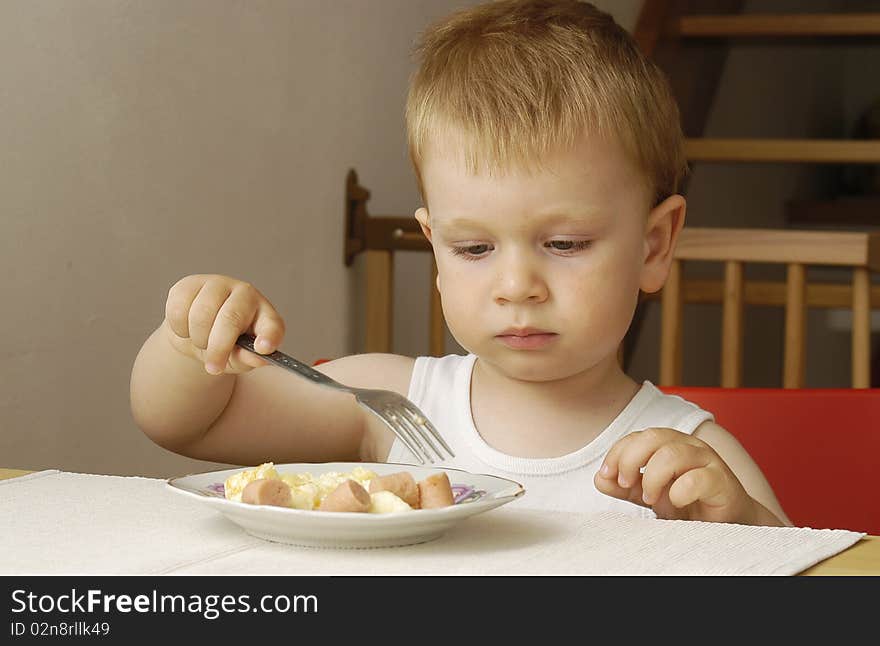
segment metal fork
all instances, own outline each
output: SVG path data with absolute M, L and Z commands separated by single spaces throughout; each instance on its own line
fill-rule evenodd
M 357 402 L 379 417 L 423 465 L 427 461 L 433 463 L 432 453 L 442 461 L 445 457 L 433 442 L 432 436 L 451 457 L 455 457 L 453 452 L 424 414 L 411 401 L 395 392 L 386 390 L 355 388 L 344 385 L 290 356 L 278 351 L 265 355 L 257 352 L 254 347 L 255 337 L 245 334 L 238 337 L 237 344 L 270 362 L 318 384 L 344 391 L 354 395 Z

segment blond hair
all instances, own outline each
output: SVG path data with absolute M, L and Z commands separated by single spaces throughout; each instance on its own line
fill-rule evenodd
M 458 12 L 426 30 L 416 50 L 419 65 L 411 80 L 406 107 L 406 117 L 409 151 L 424 199 L 420 168 L 428 147 L 441 141 L 458 143 L 469 170 L 502 170 L 516 165 L 530 168 L 551 151 L 574 145 L 585 133 L 605 133 L 616 137 L 650 182 L 656 204 L 676 192 L 687 170 L 678 108 L 663 73 L 641 53 L 631 36 L 609 15 L 580 0 L 497 0 Z

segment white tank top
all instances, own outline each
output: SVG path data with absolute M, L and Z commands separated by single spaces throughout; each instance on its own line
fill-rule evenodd
M 476 473 L 497 475 L 521 483 L 526 491 L 525 495 L 510 504 L 523 507 L 563 511 L 592 512 L 610 510 L 647 518 L 656 516 L 650 509 L 605 495 L 595 488 L 593 479 L 606 453 L 617 440 L 632 432 L 652 427 L 666 427 L 690 434 L 705 421 L 714 419 L 712 414 L 677 396 L 666 395 L 647 381 L 614 420 L 590 443 L 574 452 L 554 458 L 523 458 L 499 452 L 484 441 L 476 429 L 471 412 L 471 377 L 476 355 L 415 358 L 408 396 L 434 424 L 457 456 L 441 464 Z M 399 440 L 395 438 L 387 462 L 416 463 L 415 458 Z

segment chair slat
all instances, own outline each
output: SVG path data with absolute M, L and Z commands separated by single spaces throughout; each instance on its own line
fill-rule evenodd
M 684 260 L 700 260 L 781 263 L 800 263 L 806 265 L 863 266 L 880 271 L 880 235 L 861 232 L 845 232 L 761 229 L 691 228 L 685 227 L 680 234 L 675 254 L 677 258 Z
M 392 327 L 393 263 L 393 256 L 391 251 L 379 250 L 367 250 L 366 255 L 366 281 L 367 285 L 366 300 L 366 352 L 379 352 L 386 353 L 391 351 Z
M 871 305 L 870 301 L 871 289 L 871 283 L 869 270 L 857 266 L 854 270 L 853 279 L 853 291 L 852 312 L 853 316 L 852 331 L 852 387 L 857 388 L 870 388 L 871 328 Z
M 742 350 L 743 328 L 743 263 L 734 261 L 727 261 L 725 269 L 724 292 L 724 299 L 722 309 L 722 342 L 721 383 L 722 387 L 740 387 L 742 379 Z
M 806 288 L 806 269 L 804 265 L 799 263 L 789 263 L 787 277 L 787 302 L 785 310 L 785 335 L 783 387 L 788 388 L 803 388 L 805 379 L 805 363 L 804 358 L 805 340 Z

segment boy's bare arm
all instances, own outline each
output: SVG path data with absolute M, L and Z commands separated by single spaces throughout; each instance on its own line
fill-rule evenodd
M 340 397 L 329 400 L 323 392 L 310 393 L 309 383 L 268 366 L 242 374 L 210 375 L 197 360 L 187 357 L 170 348 L 161 327 L 145 343 L 136 360 L 131 379 L 131 402 L 133 416 L 138 425 L 154 442 L 172 451 L 191 457 L 235 464 L 256 464 L 267 461 L 307 461 L 319 454 L 326 454 L 315 459 L 357 459 L 362 417 Z M 333 432 L 324 434 L 323 441 L 316 447 L 313 434 L 302 429 L 317 429 L 314 410 L 322 402 L 333 406 L 335 423 Z
M 130 383 L 130 401 L 133 418 L 144 433 L 159 445 L 176 452 L 204 434 L 217 419 L 229 401 L 235 385 L 235 375 L 212 376 L 206 372 L 204 366 L 194 359 L 183 355 L 171 347 L 167 338 L 167 320 L 161 324 L 142 345 L 133 365 Z
M 267 461 L 283 462 L 384 459 L 391 444 L 390 432 L 380 423 L 376 424 L 351 395 L 317 385 L 273 366 L 233 344 L 239 333 L 248 330 L 271 343 L 266 352 L 276 348 L 283 336 L 283 323 L 262 295 L 245 283 L 218 276 L 191 276 L 179 282 L 169 293 L 165 321 L 147 340 L 135 360 L 131 378 L 131 408 L 136 423 L 151 439 L 167 449 L 195 458 L 238 464 L 256 464 Z M 351 356 L 326 363 L 316 368 L 341 382 L 352 386 L 387 388 L 406 393 L 412 367 L 412 358 L 376 354 Z M 205 312 L 206 324 L 199 321 L 199 312 Z

